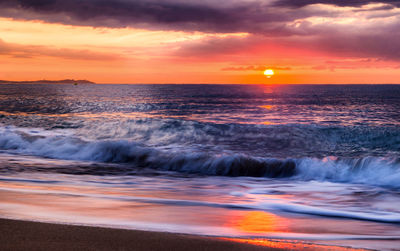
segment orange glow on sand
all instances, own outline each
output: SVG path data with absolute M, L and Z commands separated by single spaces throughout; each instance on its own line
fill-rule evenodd
M 329 250 L 346 251 L 365 250 L 363 249 L 357 249 L 346 247 L 333 246 L 327 245 L 322 245 L 310 243 L 299 241 L 279 240 L 259 239 L 251 239 L 231 238 L 221 238 L 219 239 L 242 243 L 250 244 L 254 245 L 272 248 L 277 248 L 285 250 L 324 250 L 328 251 Z
M 269 236 L 267 234 L 274 233 L 291 232 L 290 220 L 268 212 L 258 211 L 253 211 L 249 212 L 241 212 L 244 214 L 232 215 L 228 225 L 233 228 L 244 234 Z M 277 248 L 285 250 L 337 250 L 342 251 L 365 250 L 363 249 L 354 249 L 352 248 L 327 245 L 316 244 L 308 241 L 280 239 L 275 239 L 257 238 L 253 239 L 239 238 L 219 238 L 221 239 L 236 242 L 243 243 L 272 248 Z

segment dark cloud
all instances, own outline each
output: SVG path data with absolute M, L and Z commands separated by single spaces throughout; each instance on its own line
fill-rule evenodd
M 282 6 L 298 8 L 314 4 L 329 4 L 344 7 L 344 6 L 349 7 L 359 7 L 367 4 L 374 3 L 381 3 L 388 4 L 396 6 L 400 6 L 400 5 L 399 1 L 387 0 L 277 0 L 274 5 L 277 6 Z
M 274 1 L 248 1 L 232 0 L 228 3 L 221 4 L 215 1 L 179 0 L 36 0 L 0 0 L 0 16 L 28 20 L 42 20 L 48 22 L 52 22 L 76 25 L 84 25 L 98 27 L 129 27 L 157 29 L 214 32 L 224 33 L 229 32 L 274 33 L 278 34 L 286 32 L 284 28 L 286 22 L 316 14 L 308 11 L 298 12 L 294 10 L 281 9 L 270 6 Z
M 122 23 L 125 21 L 152 21 L 165 23 L 184 22 L 201 22 L 207 20 L 211 22 L 220 21 L 231 21 L 224 13 L 217 9 L 202 5 L 186 4 L 180 4 L 164 1 L 157 2 L 145 1 L 125 1 L 121 0 L 117 1 L 99 0 L 89 0 L 85 1 L 77 0 L 71 0 L 67 1 L 63 0 L 18 0 L 14 6 L 24 9 L 33 10 L 39 13 L 63 13 L 79 20 L 84 21 L 93 18 L 102 17 L 109 18 L 120 19 Z
M 12 0 L 0 1 L 0 15 L 16 18 L 25 19 L 40 19 L 49 22 L 57 22 L 71 24 L 77 24 L 95 26 L 123 27 L 127 26 L 144 27 L 151 25 L 156 25 L 167 26 L 171 29 L 204 30 L 231 29 L 230 24 L 237 23 L 237 18 L 233 13 L 238 12 L 237 7 L 222 9 L 198 3 L 194 1 L 183 2 L 161 1 L 131 0 L 37 0 Z
M 214 32 L 224 33 L 229 32 L 238 32 L 261 33 L 267 35 L 293 35 L 287 25 L 288 23 L 298 19 L 316 16 L 321 17 L 330 17 L 336 15 L 334 11 L 301 8 L 316 3 L 359 7 L 369 3 L 385 3 L 385 6 L 379 6 L 374 10 L 388 10 L 394 6 L 400 6 L 399 1 L 380 0 L 376 1 L 366 0 L 256 0 L 252 1 L 236 0 L 229 0 L 222 2 L 207 0 L 200 1 L 196 0 L 0 0 L 0 16 L 28 20 L 42 20 L 48 22 L 52 22 L 76 25 L 84 25 L 96 27 L 129 27 L 157 29 Z M 361 7 L 358 11 L 364 11 Z

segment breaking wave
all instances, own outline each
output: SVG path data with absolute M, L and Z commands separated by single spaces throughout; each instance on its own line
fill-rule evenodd
M 140 169 L 147 168 L 164 171 L 172 171 L 193 174 L 224 176 L 242 176 L 291 179 L 296 180 L 313 180 L 376 185 L 400 188 L 400 157 L 362 157 L 358 158 L 330 157 L 320 158 L 306 157 L 287 159 L 257 157 L 249 155 L 228 152 L 216 154 L 189 149 L 185 151 L 168 150 L 145 146 L 135 142 L 120 140 L 108 140 L 88 142 L 64 133 L 57 134 L 53 132 L 48 135 L 44 133 L 27 132 L 20 129 L 2 127 L 0 134 L 0 149 L 11 153 L 24 154 L 56 159 L 87 161 L 98 163 L 90 168 L 76 166 L 47 169 L 45 171 L 75 174 L 112 175 L 127 175 L 133 171 Z M 100 163 L 115 163 L 119 164 L 111 167 Z
M 239 124 L 224 124 L 208 123 L 175 119 L 156 119 L 146 118 L 144 119 L 122 119 L 95 123 L 89 122 L 82 127 L 75 131 L 76 135 L 88 141 L 109 140 L 127 140 L 141 143 L 147 146 L 153 146 L 160 147 L 173 145 L 175 149 L 181 147 L 185 148 L 195 146 L 203 151 L 209 149 L 220 152 L 226 150 L 253 156 L 274 157 L 284 158 L 289 157 L 299 157 L 310 156 L 321 157 L 333 155 L 343 157 L 355 157 L 372 155 L 377 156 L 382 156 L 389 152 L 398 152 L 400 148 L 400 130 L 396 127 L 380 127 L 358 126 L 351 127 L 292 124 L 274 125 Z

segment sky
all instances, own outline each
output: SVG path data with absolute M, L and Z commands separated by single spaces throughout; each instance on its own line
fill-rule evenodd
M 335 0 L 170 0 L 0 0 L 0 78 L 13 81 L 48 79 L 52 80 L 69 78 L 90 80 L 99 83 L 188 83 L 277 84 L 323 84 L 400 83 L 400 1 Z M 263 75 L 264 69 L 273 69 L 276 73 L 271 79 Z

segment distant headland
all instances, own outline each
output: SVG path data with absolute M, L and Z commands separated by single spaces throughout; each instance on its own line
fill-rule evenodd
M 69 79 L 65 79 L 63 80 L 45 80 L 27 81 L 16 81 L 0 80 L 0 84 L 95 84 L 95 83 L 88 80 L 79 80 Z

